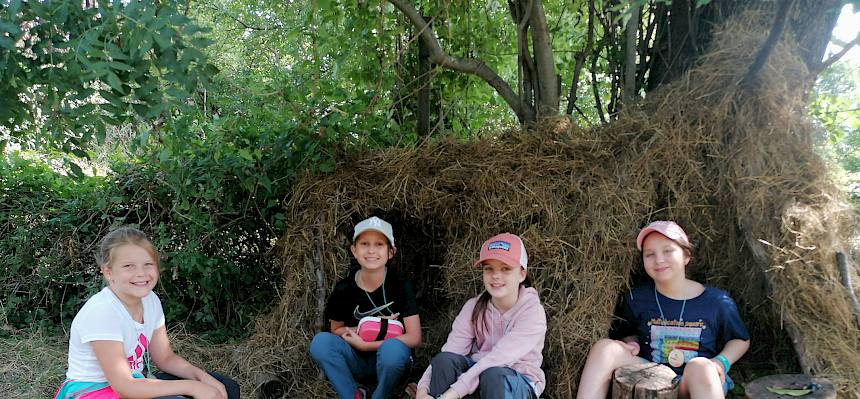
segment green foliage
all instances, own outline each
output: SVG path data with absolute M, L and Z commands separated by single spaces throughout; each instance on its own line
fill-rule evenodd
M 45 163 L 12 155 L 0 163 L 0 251 L 4 256 L 3 291 L 0 295 L 4 322 L 19 327 L 44 323 L 46 327 L 68 324 L 85 299 L 101 287 L 102 280 L 91 256 L 97 243 L 111 225 L 128 224 L 137 225 L 149 234 L 162 254 L 162 276 L 158 291 L 162 296 L 168 320 L 185 322 L 198 331 L 212 330 L 219 337 L 241 335 L 255 314 L 267 308 L 273 296 L 277 279 L 267 252 L 276 236 L 275 226 L 283 227 L 283 215 L 278 213 L 279 201 L 259 187 L 249 186 L 248 178 L 257 163 L 244 157 L 242 152 L 219 149 L 222 159 L 214 161 L 217 152 L 196 147 L 167 158 L 165 163 L 116 162 L 111 177 L 72 178 L 58 173 Z M 271 191 L 283 194 L 283 185 Z M 256 198 L 264 201 L 265 207 L 259 207 Z M 253 178 L 264 182 L 265 174 Z
M 85 157 L 85 150 L 92 141 L 103 142 L 107 126 L 135 122 L 138 118 L 151 119 L 170 116 L 170 111 L 195 92 L 199 83 L 206 83 L 218 69 L 208 63 L 202 50 L 212 42 L 201 34 L 207 31 L 179 12 L 176 1 L 154 2 L 99 2 L 97 7 L 83 8 L 80 1 L 34 1 L 9 0 L 0 2 L 0 134 L 5 128 L 7 137 L 0 136 L 0 151 L 10 140 L 30 148 L 56 148 Z
M 818 143 L 819 150 L 834 161 L 836 167 L 846 172 L 841 177 L 854 197 L 860 197 L 860 66 L 847 60 L 835 64 L 821 73 L 810 100 L 810 112 L 814 119 L 821 125 L 824 136 L 819 138 Z

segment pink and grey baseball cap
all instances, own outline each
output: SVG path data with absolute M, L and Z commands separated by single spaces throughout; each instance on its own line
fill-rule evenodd
M 527 252 L 522 240 L 516 235 L 509 233 L 504 233 L 492 237 L 483 243 L 480 252 L 480 256 L 474 265 L 479 266 L 485 261 L 491 259 L 495 259 L 512 266 L 520 265 L 524 270 L 527 268 L 528 258 Z
M 677 224 L 671 221 L 654 221 L 640 231 L 636 241 L 637 248 L 641 251 L 643 242 L 648 235 L 654 232 L 659 233 L 668 238 L 688 247 L 692 246 L 684 230 Z
M 353 241 L 361 234 L 366 231 L 376 231 L 384 235 L 389 241 L 392 248 L 396 248 L 394 240 L 393 231 L 391 224 L 375 216 L 373 216 L 358 223 L 354 228 L 354 232 Z

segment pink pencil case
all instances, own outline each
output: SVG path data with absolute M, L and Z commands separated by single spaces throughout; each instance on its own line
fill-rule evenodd
M 383 318 L 369 316 L 360 319 L 357 330 L 360 337 L 367 342 L 379 341 L 403 335 L 405 330 L 403 324 L 396 320 L 391 320 Z

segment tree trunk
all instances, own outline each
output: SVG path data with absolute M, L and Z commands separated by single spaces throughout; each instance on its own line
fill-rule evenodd
M 776 11 L 779 6 L 780 1 L 715 0 L 697 10 L 694 0 L 672 2 L 670 7 L 656 8 L 658 13 L 655 18 L 666 18 L 668 22 L 658 26 L 654 46 L 646 52 L 651 61 L 646 87 L 649 92 L 665 83 L 669 83 L 686 72 L 707 49 L 712 40 L 714 28 L 719 26 L 729 18 L 751 9 L 760 11 L 763 19 L 762 24 L 769 27 L 774 24 Z M 841 0 L 798 0 L 792 4 L 782 38 L 794 40 L 798 44 L 801 56 L 808 68 L 813 69 L 820 65 L 827 44 L 841 8 Z

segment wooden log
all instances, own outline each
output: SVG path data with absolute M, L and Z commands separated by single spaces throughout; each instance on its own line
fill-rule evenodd
M 256 394 L 257 399 L 281 399 L 285 393 L 285 388 L 283 383 L 277 376 L 266 373 L 260 373 L 255 376 Z
M 745 399 L 833 399 L 837 398 L 837 393 L 834 385 L 825 378 L 811 377 L 805 374 L 779 374 L 759 378 L 744 386 L 745 390 Z M 812 384 L 816 384 L 814 391 L 802 396 L 793 396 L 772 392 L 767 388 L 784 389 L 810 389 Z
M 642 363 L 622 367 L 615 370 L 612 385 L 612 399 L 676 399 L 678 394 L 679 381 L 675 380 L 676 374 L 669 367 L 655 363 Z

